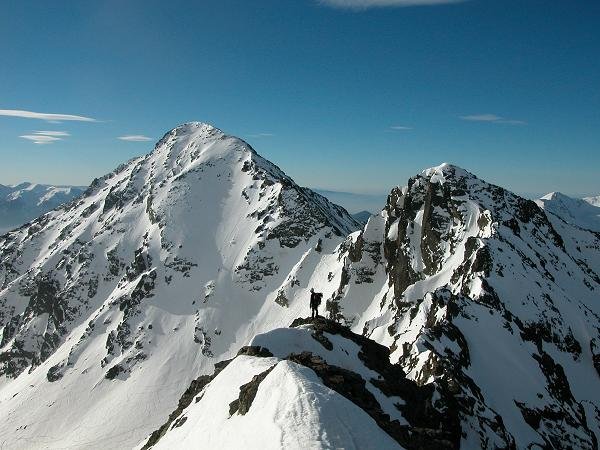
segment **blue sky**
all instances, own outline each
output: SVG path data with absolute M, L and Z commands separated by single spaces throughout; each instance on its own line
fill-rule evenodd
M 47 2 L 23 0 L 1 4 L 0 22 L 0 184 L 24 181 L 84 185 L 131 157 L 151 151 L 154 142 L 175 125 L 192 120 L 207 121 L 229 133 L 242 137 L 302 185 L 332 190 L 381 194 L 425 168 L 445 162 L 456 163 L 485 179 L 522 193 L 557 191 L 579 195 L 600 194 L 600 2 L 593 0 L 474 0 L 459 2 L 412 0 L 318 0 L 90 1 Z M 147 136 L 151 141 L 117 139 L 132 135 Z M 32 112 L 64 115 L 59 117 L 38 116 Z M 79 116 L 97 121 L 66 120 Z M 441 3 L 409 6 L 405 3 Z

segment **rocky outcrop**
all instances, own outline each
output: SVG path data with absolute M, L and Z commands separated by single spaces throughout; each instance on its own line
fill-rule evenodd
M 332 344 L 333 336 L 338 336 L 357 345 L 360 349 L 358 356 L 366 368 L 371 369 L 376 376 L 366 379 L 358 373 L 346 368 L 330 364 L 325 356 L 306 351 L 299 352 L 280 350 L 279 361 L 284 360 L 309 368 L 317 375 L 324 385 L 343 396 L 374 419 L 378 426 L 403 447 L 409 449 L 438 449 L 459 447 L 461 432 L 459 418 L 451 408 L 440 412 L 434 404 L 434 389 L 430 386 L 421 386 L 407 378 L 400 366 L 389 364 L 389 349 L 363 336 L 354 333 L 348 328 L 333 321 L 322 318 L 310 319 L 295 319 L 291 327 L 303 330 L 324 345 L 326 354 L 344 351 Z M 250 381 L 240 386 L 238 398 L 229 404 L 229 415 L 245 415 L 250 411 L 260 386 L 278 364 L 276 362 L 265 370 L 252 377 Z M 198 389 L 207 385 L 194 382 L 180 401 L 178 407 L 169 417 L 169 421 L 153 434 L 143 448 L 152 447 L 170 427 L 175 428 L 187 420 L 186 406 L 191 404 L 189 396 L 201 394 Z M 273 354 L 264 346 L 245 346 L 238 352 L 238 356 L 266 358 L 273 358 Z M 395 407 L 399 420 L 386 413 L 373 393 L 374 387 L 383 395 L 397 401 Z M 210 378 L 201 378 L 212 382 L 225 365 L 220 364 L 218 370 Z

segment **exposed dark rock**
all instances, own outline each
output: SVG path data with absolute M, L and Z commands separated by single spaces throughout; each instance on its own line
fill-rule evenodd
M 119 374 L 125 372 L 125 370 L 121 365 L 117 364 L 116 364 L 107 371 L 105 375 L 105 378 L 111 380 L 115 379 Z
M 179 418 L 175 421 L 175 422 L 171 428 L 172 429 L 177 428 L 183 425 L 187 420 L 187 416 L 183 416 Z
M 599 376 L 600 376 L 600 346 L 597 344 L 595 339 L 591 339 L 593 340 L 590 340 L 590 349 L 592 353 L 593 363 L 596 370 Z
M 63 367 L 59 365 L 55 365 L 50 368 L 47 373 L 47 379 L 49 382 L 53 382 L 57 381 L 63 377 L 63 372 L 62 374 Z
M 406 448 L 432 448 L 459 448 L 461 428 L 457 408 L 446 408 L 443 414 L 433 406 L 433 386 L 420 386 L 408 379 L 400 366 L 389 364 L 389 349 L 361 335 L 357 335 L 338 323 L 320 317 L 315 319 L 307 318 L 299 318 L 294 320 L 291 326 L 296 327 L 310 324 L 314 330 L 313 336 L 318 333 L 336 334 L 355 342 L 361 349 L 358 355 L 366 367 L 379 373 L 382 378 L 369 380 L 388 396 L 398 396 L 405 400 L 405 405 L 398 407 L 411 426 L 409 431 L 383 413 L 380 406 L 365 386 L 365 380 L 356 374 L 341 368 L 329 365 L 322 359 L 308 352 L 297 355 L 290 355 L 287 359 L 311 368 L 323 379 L 325 385 L 335 390 L 362 408 L 376 420 L 379 426 Z M 451 406 L 451 399 L 447 399 L 446 404 Z
M 264 347 L 258 346 L 243 346 L 238 352 L 236 356 L 244 355 L 248 356 L 263 357 L 272 357 L 273 355 L 269 350 Z
M 253 377 L 251 381 L 245 384 L 240 387 L 240 393 L 238 399 L 237 399 L 230 403 L 229 412 L 230 416 L 237 412 L 241 415 L 245 415 L 249 410 L 255 397 L 260 384 L 274 368 L 277 365 L 275 364 L 268 369 Z
M 325 348 L 330 351 L 333 350 L 333 345 L 329 339 L 325 336 L 321 330 L 316 330 L 315 332 L 311 333 L 311 336 Z
M 293 354 L 288 357 L 289 361 L 311 368 L 323 381 L 326 386 L 342 395 L 357 405 L 373 418 L 380 427 L 402 446 L 408 449 L 430 449 L 457 448 L 460 440 L 460 430 L 447 430 L 441 421 L 444 417 L 431 408 L 431 413 L 437 413 L 437 421 L 434 428 L 401 425 L 397 420 L 391 420 L 389 415 L 385 414 L 374 396 L 366 387 L 366 382 L 360 375 L 345 369 L 327 364 L 323 359 L 307 351 L 300 354 Z M 427 422 L 436 422 L 431 416 L 427 418 Z
M 142 448 L 142 450 L 146 450 L 154 446 L 169 429 L 171 425 L 191 403 L 194 398 L 201 392 L 203 388 L 219 374 L 232 360 L 226 360 L 215 364 L 215 369 L 212 375 L 202 375 L 192 381 L 190 385 L 185 391 L 181 397 L 176 408 L 169 416 L 166 422 L 158 429 L 152 433 Z M 177 426 L 180 426 L 184 423 L 182 422 Z
M 351 242 L 350 247 L 348 251 L 348 256 L 351 262 L 359 262 L 362 258 L 362 253 L 364 242 L 363 236 L 361 232 L 357 237 L 355 242 Z
M 289 305 L 289 301 L 285 295 L 284 289 L 280 289 L 276 297 L 275 302 L 281 306 L 284 307 L 288 307 Z

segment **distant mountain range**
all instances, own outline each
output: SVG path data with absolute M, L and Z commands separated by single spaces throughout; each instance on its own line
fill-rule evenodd
M 361 211 L 353 214 L 351 215 L 360 223 L 364 225 L 366 224 L 369 219 L 369 218 L 374 214 L 368 211 Z
M 368 212 L 372 213 L 376 213 L 380 211 L 385 203 L 387 198 L 387 194 L 365 194 L 345 192 L 316 189 L 312 189 L 316 192 L 333 202 L 342 206 L 352 214 Z
M 0 185 L 0 234 L 15 228 L 67 202 L 80 195 L 87 188 L 80 186 L 58 185 L 47 185 L 25 182 L 15 185 Z M 560 217 L 569 223 L 600 232 L 600 196 L 588 197 L 581 199 L 570 197 L 558 192 L 552 192 L 535 201 L 546 210 Z M 345 192 L 313 189 L 318 193 L 332 202 L 343 206 L 360 224 L 366 224 L 370 216 L 380 211 L 386 200 L 387 195 L 373 194 L 361 194 Z
M 85 187 L 73 186 L 59 186 L 47 185 L 24 182 L 16 185 L 0 185 L 0 234 L 17 227 L 67 202 L 80 195 L 85 189 Z

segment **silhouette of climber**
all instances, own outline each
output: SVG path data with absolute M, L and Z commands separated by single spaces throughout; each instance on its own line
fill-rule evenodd
M 311 318 L 319 317 L 318 312 L 318 308 L 321 302 L 321 300 L 323 295 L 324 294 L 315 292 L 313 288 L 312 287 L 310 291 L 311 293 L 310 301 L 311 313 Z

